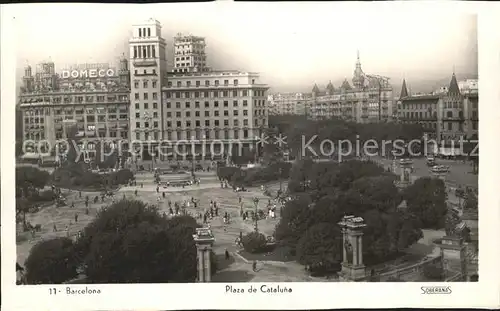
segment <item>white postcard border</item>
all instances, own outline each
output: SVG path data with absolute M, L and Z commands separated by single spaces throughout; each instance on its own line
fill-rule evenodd
M 374 10 L 384 14 L 398 14 L 402 12 L 422 15 L 422 22 L 425 23 L 425 12 L 440 12 L 445 15 L 463 13 L 478 13 L 480 112 L 480 127 L 481 154 L 479 183 L 480 195 L 479 199 L 480 209 L 479 223 L 480 243 L 479 282 L 475 283 L 240 283 L 227 284 L 223 283 L 199 284 L 87 285 L 87 287 L 102 290 L 100 295 L 71 296 L 63 295 L 67 285 L 15 286 L 15 228 L 14 171 L 15 165 L 13 149 L 15 145 L 14 128 L 15 78 L 16 57 L 15 52 L 17 38 L 15 31 L 15 12 L 22 8 L 18 5 L 3 6 L 1 13 L 1 117 L 1 152 L 2 224 L 1 228 L 2 254 L 2 278 L 3 306 L 8 310 L 34 310 L 38 309 L 63 310 L 139 310 L 170 309 L 174 310 L 189 309 L 291 309 L 405 307 L 443 307 L 456 308 L 463 307 L 494 308 L 500 304 L 499 267 L 500 207 L 499 184 L 500 168 L 498 156 L 500 152 L 498 136 L 500 132 L 500 33 L 500 13 L 498 3 L 456 2 L 408 3 L 407 2 L 372 3 L 302 4 L 301 5 L 333 6 L 337 11 L 348 10 L 351 15 L 357 10 L 367 13 L 376 14 Z M 286 294 L 227 294 L 224 286 L 229 285 L 247 290 L 251 286 L 260 288 L 261 284 L 292 287 L 293 292 Z M 422 295 L 421 286 L 451 286 L 453 292 L 448 295 Z M 250 10 L 255 9 L 257 14 L 269 4 L 246 4 Z M 62 294 L 49 295 L 49 288 L 55 288 Z M 71 285 L 72 288 L 85 288 L 85 285 Z M 282 3 L 283 8 L 290 4 Z

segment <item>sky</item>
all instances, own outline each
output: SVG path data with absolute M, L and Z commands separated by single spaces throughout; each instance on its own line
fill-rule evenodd
M 33 66 L 38 62 L 49 59 L 55 62 L 57 72 L 68 65 L 80 63 L 116 63 L 123 53 L 128 54 L 127 43 L 133 24 L 152 18 L 157 19 L 162 25 L 162 35 L 167 41 L 167 58 L 171 62 L 173 49 L 171 43 L 175 34 L 180 32 L 207 37 L 208 64 L 215 69 L 235 69 L 261 73 L 263 82 L 269 84 L 273 92 L 310 91 L 315 83 L 325 85 L 331 80 L 336 87 L 346 78 L 351 80 L 356 60 L 356 54 L 359 49 L 362 66 L 365 73 L 389 76 L 392 83 L 400 85 L 403 77 L 416 89 L 420 83 L 449 78 L 454 69 L 459 77 L 477 77 L 477 17 L 459 12 L 443 12 L 439 10 L 427 10 L 423 13 L 407 10 L 395 12 L 388 6 L 374 8 L 368 5 L 354 9 L 332 3 L 224 3 L 187 3 L 154 5 L 58 4 L 17 5 L 15 16 L 17 31 L 17 74 L 19 80 L 27 61 Z

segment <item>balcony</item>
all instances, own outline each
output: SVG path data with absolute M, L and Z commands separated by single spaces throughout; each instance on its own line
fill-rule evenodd
M 137 58 L 133 60 L 133 63 L 134 67 L 155 67 L 157 66 L 157 62 L 156 59 L 152 58 Z

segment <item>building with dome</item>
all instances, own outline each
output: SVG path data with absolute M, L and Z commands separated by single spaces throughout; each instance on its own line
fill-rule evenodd
M 389 82 L 389 78 L 381 76 L 367 74 L 363 72 L 358 51 L 355 68 L 351 83 L 346 78 L 337 89 L 330 81 L 323 91 L 315 84 L 312 90 L 312 96 L 307 105 L 308 118 L 317 119 L 336 117 L 351 121 L 360 123 L 381 122 L 391 121 L 395 118 L 394 114 L 396 111 L 393 99 L 393 89 Z
M 57 72 L 55 64 L 50 61 L 38 64 L 34 71 L 30 65 L 25 66 L 22 86 L 20 92 L 18 105 L 22 113 L 22 120 L 23 140 L 36 142 L 45 141 L 50 148 L 54 148 L 56 141 L 67 138 L 69 126 L 76 125 L 77 131 L 76 136 L 88 141 L 87 148 L 91 149 L 96 145 L 92 142 L 101 138 L 109 140 L 129 139 L 130 76 L 127 59 L 122 57 L 117 68 L 109 64 L 81 64 L 69 67 Z M 46 152 L 45 147 L 40 150 L 33 144 L 26 151 L 30 151 L 35 154 L 39 151 Z

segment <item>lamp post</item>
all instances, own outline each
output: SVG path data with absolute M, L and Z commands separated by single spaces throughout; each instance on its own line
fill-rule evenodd
M 255 232 L 258 232 L 258 208 L 259 198 L 255 197 L 254 196 L 253 201 L 255 208 L 254 218 L 255 220 L 255 228 L 254 226 Z

